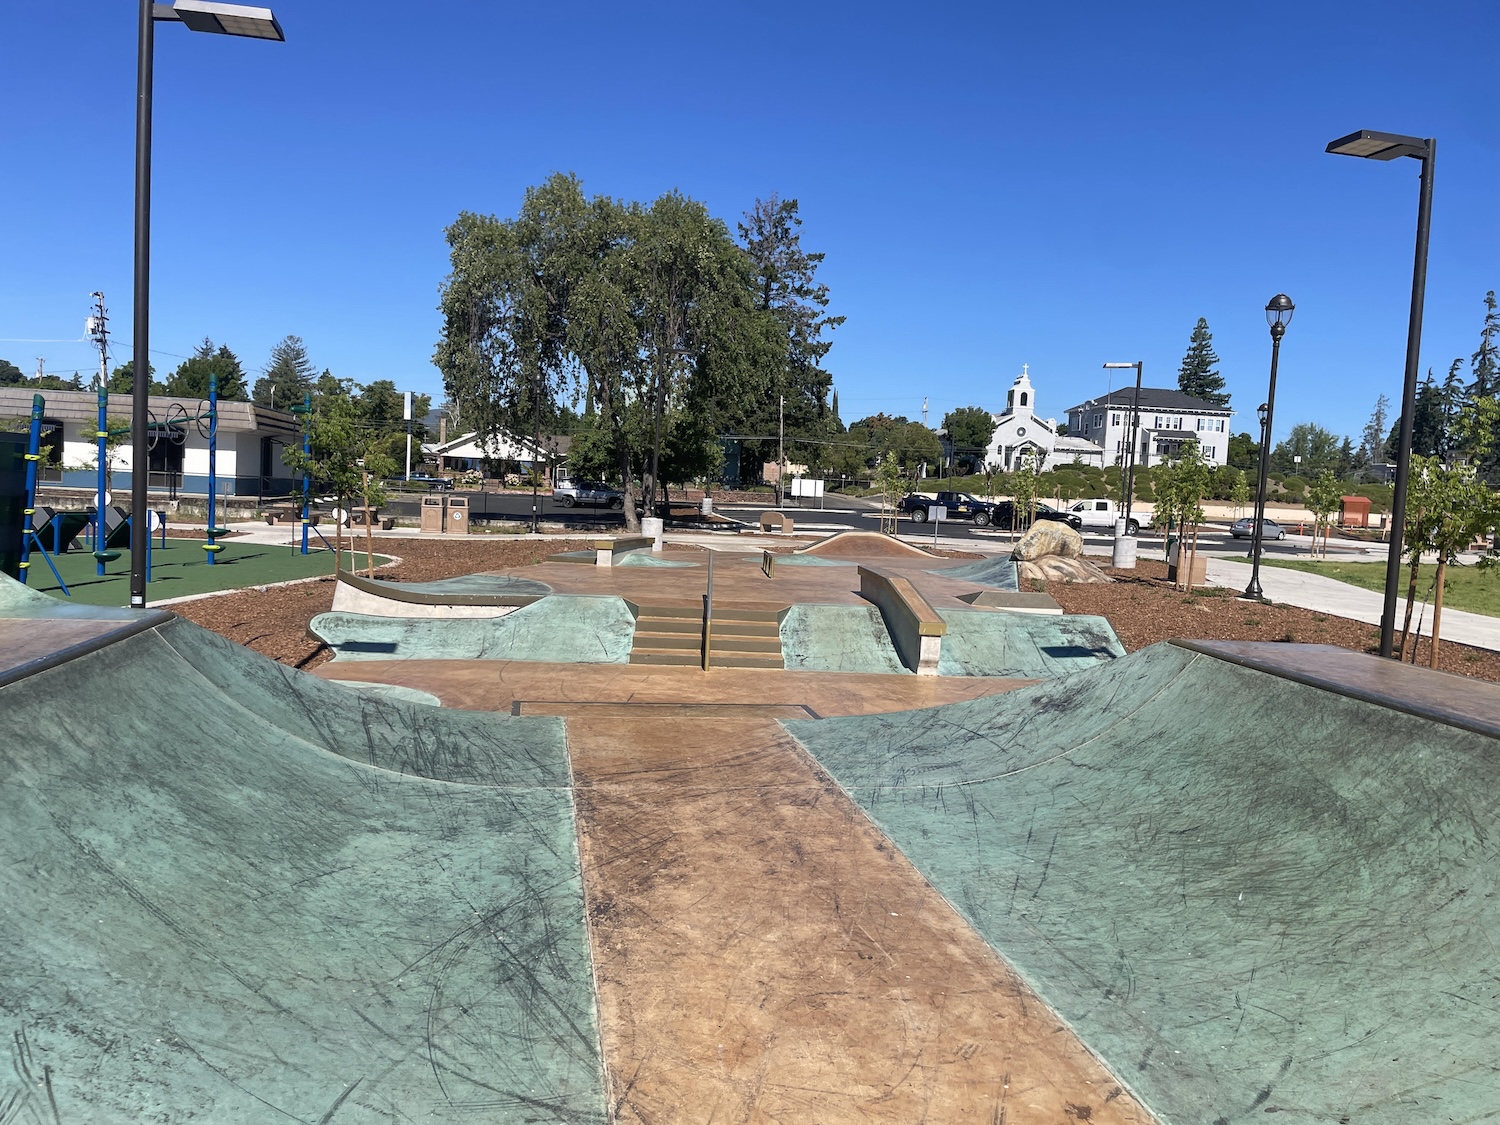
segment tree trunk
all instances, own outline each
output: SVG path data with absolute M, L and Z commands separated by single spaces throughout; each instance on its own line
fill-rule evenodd
M 1409 586 L 1406 599 L 1406 605 L 1399 660 L 1405 662 L 1408 642 L 1410 634 L 1416 599 L 1420 559 L 1413 560 L 1410 570 Z M 1413 655 L 1416 647 L 1413 646 Z
M 1192 542 L 1186 580 L 1186 587 L 1190 594 L 1193 588 L 1193 573 L 1197 556 L 1197 551 L 1199 524 L 1194 521 L 1192 532 Z
M 369 475 L 367 470 L 362 469 L 363 491 L 363 510 L 366 529 L 367 549 L 367 576 L 373 580 L 374 576 L 373 553 L 373 525 L 369 503 Z
M 1445 574 L 1447 564 L 1446 557 L 1440 553 L 1437 564 L 1433 605 L 1434 613 L 1431 630 L 1429 667 L 1436 669 L 1438 665 L 1441 614 L 1443 603 Z

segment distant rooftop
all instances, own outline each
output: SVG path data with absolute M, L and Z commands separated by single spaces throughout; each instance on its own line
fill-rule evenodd
M 1235 412 L 1228 406 L 1220 407 L 1175 389 L 1155 388 L 1141 388 L 1140 410 L 1148 410 L 1222 414 L 1230 415 Z M 1131 407 L 1136 393 L 1135 387 L 1124 387 L 1069 408 L 1069 412 L 1114 406 Z

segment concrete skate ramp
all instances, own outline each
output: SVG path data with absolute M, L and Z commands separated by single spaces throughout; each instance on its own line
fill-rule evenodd
M 503 616 L 474 619 L 427 619 L 396 616 L 387 617 L 334 611 L 314 616 L 308 632 L 330 646 L 339 660 L 460 659 L 517 660 L 569 663 L 627 663 L 634 635 L 635 619 L 620 597 L 585 595 L 548 595 Z
M 334 611 L 374 616 L 428 618 L 489 618 L 507 615 L 519 607 L 531 604 L 552 591 L 548 584 L 523 577 L 499 574 L 476 574 L 428 582 L 401 583 L 366 578 L 340 569 L 331 606 Z
M 1016 562 L 1008 558 L 991 557 L 949 567 L 928 569 L 927 573 L 941 577 L 959 579 L 996 589 L 1012 592 L 1020 591 Z
M 1282 1125 L 1492 1120 L 1500 1102 L 1500 741 L 1476 719 L 1450 724 L 1425 715 L 1500 715 L 1500 688 L 1337 650 L 1290 645 L 1203 645 L 1162 644 L 1062 679 L 943 709 L 785 724 L 931 881 L 1163 1120 L 1175 1124 L 1274 1120 Z
M 919 558 L 938 559 L 942 557 L 913 546 L 893 536 L 864 531 L 846 531 L 834 534 L 797 552 L 797 554 L 849 559 L 900 558 Z
M 282 667 L 177 619 L 0 687 L 7 732 L 0 747 L 0 1007 L 13 1065 L 0 1071 L 0 1120 L 15 1121 L 385 1122 L 393 1120 L 602 1121 L 604 1108 L 583 904 L 560 719 L 497 718 L 375 699 Z

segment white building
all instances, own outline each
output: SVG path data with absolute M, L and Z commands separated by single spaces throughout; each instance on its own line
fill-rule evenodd
M 215 466 L 216 484 L 219 495 L 288 495 L 295 482 L 280 453 L 288 445 L 299 446 L 302 440 L 299 420 L 289 413 L 245 402 L 224 400 L 219 402 Z M 19 427 L 30 417 L 34 394 L 44 399 L 41 445 L 43 454 L 39 478 L 44 483 L 93 490 L 97 480 L 97 392 L 53 389 L 34 391 L 25 385 L 0 388 L 0 417 Z M 158 425 L 148 446 L 148 485 L 152 491 L 206 495 L 209 459 L 206 423 L 198 420 L 207 410 L 207 400 L 152 395 L 147 399 L 151 419 Z M 110 486 L 117 495 L 130 489 L 133 469 L 131 442 L 125 441 L 110 452 Z M 132 415 L 132 395 L 108 394 L 106 418 L 129 420 Z
M 436 462 L 440 472 L 483 470 L 510 463 L 523 467 L 528 471 L 535 463 L 556 460 L 557 451 L 548 447 L 557 440 L 544 436 L 540 450 L 532 440 L 502 432 L 485 439 L 472 431 L 437 443 L 427 443 L 422 446 L 423 456 Z
M 1023 450 L 1029 449 L 1033 465 L 1040 463 L 1043 470 L 1073 463 L 1097 467 L 1103 467 L 1104 451 L 1101 446 L 1073 435 L 1058 435 L 1055 419 L 1041 419 L 1035 415 L 1035 393 L 1024 364 L 1023 373 L 1018 376 L 1007 393 L 1007 403 L 1003 412 L 992 416 L 997 425 L 985 455 L 985 464 L 997 464 L 1006 472 L 1016 469 Z
M 1146 468 L 1177 458 L 1185 441 L 1198 442 L 1204 460 L 1213 466 L 1226 464 L 1232 412 L 1228 407 L 1218 407 L 1177 390 L 1142 388 L 1140 392 L 1139 441 L 1136 464 Z M 1103 448 L 1108 465 L 1123 465 L 1127 452 L 1135 387 L 1125 387 L 1073 407 L 1068 410 L 1068 432 Z

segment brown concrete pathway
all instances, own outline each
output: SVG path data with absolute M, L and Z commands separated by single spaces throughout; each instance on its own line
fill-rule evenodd
M 323 664 L 315 672 L 326 679 L 385 683 L 419 689 L 437 696 L 445 706 L 471 710 L 512 711 L 527 714 L 582 714 L 577 708 L 560 711 L 557 704 L 675 704 L 763 706 L 762 716 L 825 717 L 920 709 L 1012 690 L 1035 681 L 976 677 L 932 677 L 746 669 L 718 669 L 705 673 L 695 668 L 617 664 L 586 665 L 515 661 L 465 660 L 405 660 Z
M 546 665 L 528 662 L 405 661 L 319 668 L 325 678 L 375 679 L 430 691 L 450 706 L 565 715 L 612 1122 L 938 1123 L 1150 1123 L 1153 1119 L 773 719 L 789 712 L 826 716 L 912 709 L 1009 690 L 1025 681 L 628 666 Z
M 1146 1123 L 1153 1119 L 776 724 L 770 720 L 573 718 L 568 724 L 612 1120 L 624 1122 L 867 1122 Z

